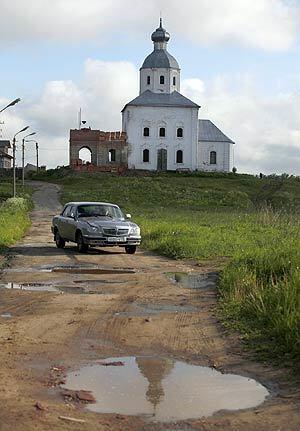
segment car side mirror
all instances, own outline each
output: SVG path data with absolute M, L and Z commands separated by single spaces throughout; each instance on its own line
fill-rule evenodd
M 132 218 L 131 214 L 126 214 L 126 219 L 131 219 Z

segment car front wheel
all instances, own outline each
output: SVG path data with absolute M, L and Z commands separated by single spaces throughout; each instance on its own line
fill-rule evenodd
M 82 234 L 79 232 L 77 235 L 77 250 L 81 253 L 83 253 L 87 251 L 88 249 L 88 245 L 84 243 L 84 240 Z
M 134 245 L 127 245 L 129 246 L 125 246 L 125 250 L 126 254 L 135 254 L 136 250 L 137 247 Z
M 64 248 L 65 246 L 65 241 L 60 235 L 58 231 L 56 231 L 55 236 L 55 241 L 57 248 Z

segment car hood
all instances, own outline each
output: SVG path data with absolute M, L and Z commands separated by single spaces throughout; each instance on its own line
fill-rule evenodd
M 137 226 L 135 223 L 127 221 L 120 219 L 112 219 L 108 217 L 98 218 L 100 217 L 89 217 L 87 218 L 82 219 L 79 221 L 86 222 L 89 226 L 94 227 L 114 228 L 117 227 L 128 228 Z

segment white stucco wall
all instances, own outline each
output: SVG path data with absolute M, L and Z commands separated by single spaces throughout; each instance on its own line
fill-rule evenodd
M 149 90 L 155 93 L 171 93 L 176 90 L 176 91 L 180 92 L 180 69 L 171 69 L 163 68 L 155 69 L 148 68 L 150 69 L 140 69 L 140 94 L 147 90 Z M 165 84 L 160 84 L 160 76 L 164 75 Z M 147 84 L 147 77 L 150 76 L 150 85 Z M 177 78 L 176 79 L 176 83 L 177 84 L 173 85 L 173 77 Z
M 203 142 L 199 141 L 198 146 L 198 169 L 200 170 L 209 171 L 230 172 L 232 168 L 232 156 L 231 158 L 232 148 L 233 144 L 225 142 Z M 210 151 L 215 151 L 217 155 L 217 164 L 210 164 Z
M 198 108 L 164 107 L 143 107 L 127 106 L 125 110 L 122 114 L 122 121 L 123 129 L 127 134 L 127 141 L 129 146 L 128 165 L 130 169 L 157 170 L 157 151 L 162 148 L 167 150 L 168 154 L 167 170 L 173 170 L 185 168 L 187 169 L 196 170 L 198 157 L 197 151 L 198 149 Z M 149 149 L 150 153 L 150 159 L 148 164 L 143 162 L 143 149 Z M 176 164 L 176 154 L 177 150 L 183 150 L 183 163 Z M 159 137 L 159 127 L 166 127 L 166 138 Z M 143 131 L 144 127 L 150 127 L 150 137 L 143 137 Z M 183 127 L 183 138 L 177 138 L 177 128 Z

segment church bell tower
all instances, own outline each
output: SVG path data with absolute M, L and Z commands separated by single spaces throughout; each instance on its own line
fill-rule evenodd
M 167 50 L 167 45 L 170 39 L 170 35 L 163 27 L 161 18 L 160 21 L 160 25 L 152 34 L 151 38 L 154 44 L 154 50 L 145 60 L 140 70 L 140 94 L 148 90 L 149 90 L 155 93 L 171 93 L 174 91 L 180 92 L 180 69 L 177 61 Z

